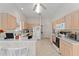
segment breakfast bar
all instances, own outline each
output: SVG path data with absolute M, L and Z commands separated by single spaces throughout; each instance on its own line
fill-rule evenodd
M 26 39 L 28 40 L 0 40 L 0 55 L 5 56 L 35 56 L 36 54 L 36 40 L 30 39 L 31 40 Z

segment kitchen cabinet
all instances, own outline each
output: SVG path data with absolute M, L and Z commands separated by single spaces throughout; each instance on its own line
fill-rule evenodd
M 72 29 L 79 29 L 79 11 L 75 11 L 77 12 L 72 13 Z
M 21 26 L 21 29 L 32 29 L 32 24 L 26 22 L 22 22 L 20 26 Z
M 64 19 L 64 17 L 63 17 L 59 19 L 58 19 L 54 21 L 53 20 L 52 27 L 54 28 L 58 28 L 61 27 L 61 24 L 65 24 Z M 60 29 L 61 29 L 62 28 L 60 28 Z
M 13 16 L 8 14 L 7 18 L 8 16 L 7 23 L 8 26 L 6 26 L 10 29 L 15 29 L 17 24 L 16 23 L 16 18 Z
M 6 30 L 11 29 L 15 29 L 16 27 L 16 18 L 13 16 L 7 13 L 0 13 L 0 29 Z
M 71 45 L 71 44 L 67 42 L 62 39 L 61 41 L 60 39 L 60 51 L 61 55 L 68 56 L 72 56 L 73 54 L 73 45 Z
M 65 18 L 65 22 L 64 20 L 65 24 L 65 28 L 67 29 L 71 29 L 72 27 L 72 21 L 70 13 L 69 15 L 66 15 Z
M 58 20 L 53 21 L 53 26 L 55 29 L 57 24 L 65 23 L 65 29 L 72 29 L 70 30 L 75 29 L 79 29 L 79 11 L 76 11 L 72 12 L 68 14 L 63 17 L 58 19 Z
M 3 30 L 7 29 L 8 25 L 8 20 L 7 22 L 8 16 L 7 18 L 8 14 L 6 13 L 2 13 L 1 16 L 2 14 L 1 18 L 2 22 L 2 29 L 5 29 Z
M 65 19 L 66 29 L 79 29 L 79 19 L 78 15 L 79 17 L 79 12 L 77 11 L 75 12 L 73 12 L 65 16 Z
M 66 56 L 79 56 L 79 42 L 75 41 L 71 39 L 65 38 L 66 37 L 60 39 L 60 46 L 59 50 L 61 54 L 61 55 Z
M 56 29 L 65 29 L 65 23 L 61 23 L 56 25 Z
M 0 30 L 2 28 L 2 24 L 1 15 L 0 13 Z

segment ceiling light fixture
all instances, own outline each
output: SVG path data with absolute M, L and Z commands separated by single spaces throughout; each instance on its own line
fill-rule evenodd
M 33 10 L 34 11 L 38 14 L 40 14 L 42 11 L 43 10 L 47 8 L 42 4 L 40 3 L 36 3 L 35 5 L 34 3 Z
M 21 8 L 22 11 L 24 8 Z
M 37 6 L 35 10 L 35 12 L 39 14 L 40 12 L 41 14 L 41 8 L 40 4 L 37 4 Z
M 33 11 L 37 13 L 38 14 L 40 14 L 42 10 L 41 11 L 41 7 L 40 3 L 35 3 L 33 7 Z

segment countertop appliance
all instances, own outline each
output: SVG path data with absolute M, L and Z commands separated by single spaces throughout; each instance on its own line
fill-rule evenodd
M 6 33 L 6 35 L 5 39 L 13 39 L 14 37 L 13 33 Z

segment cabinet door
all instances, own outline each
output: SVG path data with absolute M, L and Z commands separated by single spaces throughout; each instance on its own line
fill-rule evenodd
M 68 56 L 72 56 L 73 54 L 73 45 L 72 45 L 69 43 L 61 39 L 60 42 L 60 51 L 61 55 Z
M 65 25 L 66 29 L 72 29 L 72 25 L 71 27 L 72 23 L 71 16 L 70 14 L 66 16 L 65 17 Z
M 65 56 L 72 56 L 73 54 L 73 45 L 69 44 L 71 43 L 65 42 Z
M 66 28 L 69 29 L 79 29 L 79 11 L 75 11 L 77 12 L 72 12 L 72 13 L 66 16 L 65 17 Z
M 1 13 L 0 14 L 0 29 L 2 29 L 2 24 Z
M 60 40 L 60 48 L 59 48 L 61 55 L 65 55 L 65 44 L 63 40 Z
M 8 14 L 8 22 L 7 26 L 8 24 L 8 29 L 15 29 L 16 27 L 16 18 L 13 16 Z
M 78 26 L 79 28 L 79 20 L 78 16 L 79 18 L 78 10 L 76 13 L 75 11 L 72 15 L 72 29 L 79 29 Z
M 24 29 L 32 29 L 32 25 L 27 23 L 22 24 L 24 25 L 23 28 Z
M 1 16 L 2 20 L 2 26 L 3 30 L 6 30 L 8 26 L 7 25 L 7 15 L 9 14 L 5 13 L 0 14 L 3 16 Z

